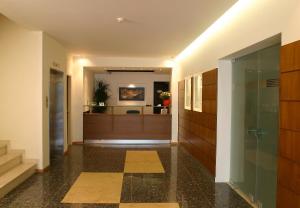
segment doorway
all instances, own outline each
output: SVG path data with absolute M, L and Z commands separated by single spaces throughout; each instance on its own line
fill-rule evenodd
M 63 155 L 64 151 L 64 79 L 64 73 L 56 70 L 51 69 L 50 72 L 50 76 L 49 109 L 49 126 L 50 148 L 50 160 L 58 156 L 59 156 Z
M 233 88 L 232 95 L 232 104 L 231 157 L 231 166 L 230 181 L 232 185 L 258 207 L 266 207 L 271 208 L 276 207 L 277 169 L 277 150 L 279 135 L 279 67 L 280 43 L 233 60 L 232 63 L 232 84 Z
M 72 144 L 71 137 L 71 76 L 69 75 L 67 75 L 67 145 L 71 145 Z
M 159 106 L 163 106 L 163 101 L 160 97 L 161 92 L 171 91 L 170 90 L 170 86 L 169 82 L 154 82 L 154 97 L 153 102 L 154 107 L 153 110 L 154 114 L 160 114 L 162 107 Z

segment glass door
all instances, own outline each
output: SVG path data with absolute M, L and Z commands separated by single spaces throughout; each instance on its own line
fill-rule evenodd
M 254 203 L 261 207 L 266 207 L 270 208 L 275 207 L 277 168 L 277 148 L 279 124 L 278 110 L 279 100 L 279 45 L 275 45 L 237 59 L 233 60 L 233 84 L 232 125 L 231 170 L 231 183 Z

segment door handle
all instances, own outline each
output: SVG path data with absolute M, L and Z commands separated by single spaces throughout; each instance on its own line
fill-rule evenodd
M 262 136 L 267 134 L 267 133 L 264 129 L 260 128 L 256 129 L 249 129 L 247 130 L 248 134 L 248 135 L 253 134 L 258 137 Z

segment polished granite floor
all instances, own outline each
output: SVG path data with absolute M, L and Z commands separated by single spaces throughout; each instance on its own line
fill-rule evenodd
M 124 173 L 121 196 L 121 203 L 174 203 L 178 202 L 181 208 L 246 208 L 251 207 L 247 203 L 226 184 L 214 184 L 213 179 L 197 160 L 196 160 L 180 146 L 164 147 L 103 147 L 95 145 L 73 145 L 70 149 L 69 154 L 64 157 L 58 155 L 51 158 L 51 166 L 48 172 L 34 175 L 10 193 L 0 200 L 0 207 L 27 208 L 45 207 L 50 208 L 70 207 L 71 208 L 85 208 L 89 207 L 94 208 L 118 208 L 119 204 L 65 204 L 61 203 L 64 197 L 79 176 L 83 172 L 96 172 L 100 173 L 107 172 L 122 173 L 124 169 L 125 158 L 127 150 L 157 150 L 166 173 Z

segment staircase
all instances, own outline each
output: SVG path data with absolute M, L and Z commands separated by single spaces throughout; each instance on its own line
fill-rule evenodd
M 9 141 L 0 140 L 0 198 L 1 198 L 32 175 L 35 173 L 36 165 L 36 161 L 34 160 L 25 160 L 24 157 L 24 153 L 26 153 L 22 150 L 10 150 L 9 147 Z

